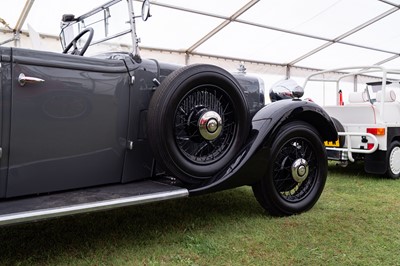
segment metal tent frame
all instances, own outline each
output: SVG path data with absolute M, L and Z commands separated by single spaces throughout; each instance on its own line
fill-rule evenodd
M 265 0 L 242 0 L 241 4 L 229 14 L 223 14 L 213 11 L 213 6 L 209 4 L 209 8 L 198 9 L 192 7 L 183 1 L 174 1 L 177 3 L 185 3 L 181 5 L 172 5 L 166 0 L 153 0 L 152 6 L 166 13 L 173 11 L 182 14 L 215 20 L 215 26 L 209 28 L 201 35 L 197 36 L 189 41 L 183 48 L 182 46 L 170 47 L 164 46 L 162 42 L 143 42 L 141 49 L 153 50 L 162 52 L 177 53 L 185 56 L 188 64 L 192 56 L 203 56 L 214 58 L 261 64 L 264 65 L 284 67 L 287 69 L 287 75 L 290 75 L 290 70 L 294 68 L 309 69 L 315 69 L 319 70 L 324 68 L 322 64 L 315 63 L 311 64 L 305 64 L 304 62 L 313 56 L 321 54 L 331 47 L 339 45 L 363 51 L 367 53 L 379 53 L 380 57 L 378 60 L 371 57 L 370 65 L 382 65 L 393 62 L 400 57 L 400 44 L 398 49 L 388 49 L 383 46 L 372 45 L 368 42 L 364 43 L 349 41 L 348 38 L 354 36 L 355 34 L 373 27 L 378 23 L 382 23 L 385 19 L 399 16 L 400 0 L 369 0 L 369 2 L 379 2 L 382 7 L 383 12 L 380 12 L 373 17 L 363 21 L 354 27 L 332 38 L 321 35 L 317 35 L 285 27 L 280 27 L 243 18 L 243 15 L 252 10 L 259 8 L 260 4 L 265 4 Z M 221 33 L 233 26 L 249 27 L 255 30 L 262 30 L 274 33 L 284 34 L 290 42 L 292 37 L 295 44 L 297 37 L 309 41 L 317 41 L 315 46 L 304 48 L 306 50 L 298 55 L 291 57 L 285 61 L 275 61 L 262 58 L 258 59 L 251 58 L 241 54 L 238 48 L 238 53 L 228 55 L 216 52 L 209 52 L 204 50 L 204 45 L 213 42 L 218 45 L 222 46 L 227 44 L 216 41 L 221 35 Z M 16 23 L 11 27 L 7 28 L 7 22 L 3 19 L 3 15 L 0 11 L 0 22 L 3 22 L 4 27 L 0 27 L 0 31 L 4 33 L 12 33 L 13 37 L 4 41 L 0 41 L 0 46 L 14 41 L 14 46 L 18 46 L 20 34 L 24 33 L 23 28 L 27 21 L 29 21 L 29 15 L 33 8 L 38 3 L 33 0 L 26 0 L 25 4 Z M 340 0 L 331 0 L 333 6 L 340 2 Z M 152 29 L 156 32 L 159 30 L 159 26 Z M 303 1 L 306 8 L 309 1 Z M 143 0 L 133 0 L 139 4 Z M 229 6 L 230 2 L 226 0 L 225 4 Z M 318 14 L 324 14 L 320 10 Z M 357 12 L 354 12 L 354 16 L 357 16 Z M 286 53 L 283 49 L 280 53 Z M 181 29 L 173 29 L 178 31 Z

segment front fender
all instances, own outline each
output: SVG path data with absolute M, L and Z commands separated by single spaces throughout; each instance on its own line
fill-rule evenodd
M 337 140 L 338 135 L 332 120 L 328 114 L 318 105 L 312 102 L 297 100 L 282 100 L 269 104 L 262 109 L 253 117 L 253 121 L 267 119 L 271 119 L 271 124 L 269 128 L 270 132 L 266 132 L 274 137 L 273 133 L 277 131 L 282 125 L 294 120 L 300 120 L 309 123 L 317 130 L 324 141 L 333 141 Z
M 281 126 L 291 121 L 304 121 L 312 125 L 319 133 L 322 140 L 335 141 L 338 137 L 337 132 L 330 117 L 321 107 L 314 103 L 306 101 L 294 100 L 283 100 L 269 104 L 256 113 L 252 121 L 252 129 L 249 137 L 244 147 L 231 162 L 229 165 L 202 186 L 189 190 L 190 195 L 194 195 L 217 191 L 245 185 L 249 185 L 253 184 L 262 178 L 267 170 L 268 161 L 270 157 L 270 150 L 271 144 L 276 137 L 277 132 Z

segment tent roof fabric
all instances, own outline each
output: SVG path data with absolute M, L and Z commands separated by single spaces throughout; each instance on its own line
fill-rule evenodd
M 396 67 L 400 61 L 400 29 L 395 26 L 400 24 L 400 0 L 306 0 L 302 1 L 292 0 L 204 0 L 200 1 L 188 0 L 153 0 L 151 8 L 152 17 L 146 22 L 138 22 L 136 26 L 141 40 L 141 47 L 181 53 L 189 55 L 201 55 L 270 64 L 318 69 L 322 69 L 353 65 L 382 65 L 388 67 Z M 0 10 L 0 24 L 2 19 L 14 30 L 17 26 L 27 30 L 28 24 L 40 33 L 58 35 L 60 30 L 59 24 L 62 14 L 69 13 L 79 15 L 99 6 L 98 0 L 84 0 L 57 1 L 43 0 L 38 1 L 28 0 L 14 0 L 5 7 Z M 21 26 L 19 21 L 28 2 L 32 5 L 27 14 L 25 22 Z M 141 0 L 134 0 L 135 10 L 140 11 Z M 119 17 L 118 13 L 110 16 Z M 4 22 L 0 28 L 5 28 Z

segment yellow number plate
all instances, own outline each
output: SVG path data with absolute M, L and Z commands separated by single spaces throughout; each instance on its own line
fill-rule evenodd
M 336 142 L 330 141 L 325 141 L 324 144 L 325 146 L 330 147 L 339 147 L 339 140 L 334 141 Z

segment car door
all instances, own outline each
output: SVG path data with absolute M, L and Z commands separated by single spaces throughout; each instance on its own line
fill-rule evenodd
M 126 149 L 126 139 L 128 120 L 129 94 L 129 76 L 122 60 L 107 60 L 21 49 L 12 49 L 12 89 L 9 158 L 9 168 L 7 182 L 7 197 L 13 196 L 69 189 L 117 182 L 121 180 L 123 161 Z

